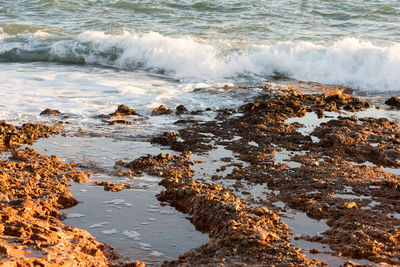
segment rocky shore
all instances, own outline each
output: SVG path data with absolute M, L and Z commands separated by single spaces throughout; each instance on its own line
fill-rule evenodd
M 206 114 L 212 110 L 189 111 L 183 106 L 178 106 L 175 112 L 163 105 L 153 111 L 152 116 L 176 116 L 177 132 L 166 132 L 148 139 L 152 144 L 177 151 L 175 155 L 165 153 L 144 156 L 126 161 L 120 160 L 115 163 L 115 175 L 133 179 L 144 174 L 159 176 L 164 189 L 156 196 L 160 202 L 169 204 L 189 216 L 196 229 L 209 234 L 210 242 L 183 254 L 176 260 L 165 262 L 164 266 L 238 266 L 242 265 L 261 266 L 271 265 L 286 266 L 324 266 L 329 255 L 342 260 L 342 265 L 400 264 L 400 183 L 398 169 L 400 165 L 400 130 L 397 123 L 385 118 L 371 117 L 359 112 L 367 110 L 371 113 L 376 109 L 371 103 L 349 94 L 349 89 L 329 87 L 319 92 L 288 87 L 284 90 L 276 90 L 264 85 L 260 95 L 237 109 L 217 110 L 215 119 L 204 121 L 197 118 L 197 114 Z M 60 126 L 28 124 L 16 127 L 1 121 L 0 128 L 1 152 L 11 153 L 9 158 L 0 160 L 1 192 L 1 220 L 0 231 L 1 263 L 11 265 L 48 265 L 55 264 L 99 266 L 116 265 L 118 254 L 111 248 L 99 242 L 85 230 L 64 226 L 61 210 L 79 204 L 68 191 L 68 182 L 89 182 L 90 174 L 77 169 L 74 165 L 61 162 L 56 156 L 48 157 L 20 144 L 32 144 L 35 140 L 59 133 Z M 311 234 L 295 234 L 285 221 L 292 211 L 306 214 L 310 219 L 327 224 L 324 231 Z M 107 125 L 123 124 L 130 125 L 144 117 L 128 106 L 120 105 L 114 113 L 98 116 Z M 115 183 L 108 181 L 96 181 L 96 185 L 115 192 L 130 188 L 129 182 Z M 202 159 L 216 151 L 223 151 L 213 158 L 216 164 L 207 166 Z M 308 242 L 312 247 L 300 249 L 296 244 L 300 241 Z M 258 186 L 263 188 L 258 194 L 251 189 Z M 128 266 L 141 265 L 138 261 Z M 202 163 L 207 170 L 201 172 Z
M 0 159 L 0 251 L 1 255 L 0 264 L 6 266 L 53 266 L 57 265 L 74 266 L 107 266 L 116 264 L 111 262 L 119 257 L 113 249 L 97 241 L 91 234 L 84 230 L 70 227 L 63 224 L 64 214 L 59 210 L 69 208 L 78 204 L 68 190 L 68 182 L 75 182 L 80 183 L 90 181 L 90 173 L 80 171 L 72 164 L 67 164 L 59 160 L 57 156 L 48 157 L 38 153 L 33 149 L 21 147 L 21 144 L 32 144 L 35 140 L 59 133 L 60 127 L 32 124 L 26 124 L 16 127 L 3 121 L 0 124 L 0 153 L 8 153 L 12 155 L 6 159 Z M 131 266 L 140 265 L 133 262 Z
M 317 261 L 311 263 L 304 259 L 304 255 L 293 250 L 288 238 L 289 233 L 277 214 L 285 215 L 286 207 L 305 213 L 312 219 L 325 220 L 330 229 L 314 235 L 295 236 L 293 239 L 321 243 L 328 251 L 309 250 L 309 254 L 329 254 L 346 259 L 365 259 L 372 265 L 377 263 L 400 264 L 399 228 L 400 220 L 398 175 L 390 172 L 400 166 L 400 131 L 397 124 L 384 118 L 357 117 L 355 112 L 371 108 L 371 104 L 360 99 L 346 94 L 339 89 L 317 94 L 302 93 L 295 89 L 284 91 L 273 91 L 266 88 L 266 92 L 253 102 L 245 104 L 237 110 L 221 110 L 214 121 L 181 120 L 176 122 L 185 126 L 178 132 L 166 132 L 151 139 L 152 143 L 159 143 L 184 154 L 189 152 L 208 153 L 220 147 L 234 152 L 237 158 L 220 158 L 220 162 L 226 162 L 210 177 L 194 180 L 188 163 L 185 171 L 173 171 L 176 160 L 171 158 L 173 165 L 164 163 L 171 156 L 160 156 L 140 159 L 129 163 L 124 167 L 166 177 L 161 183 L 167 188 L 158 196 L 160 200 L 169 202 L 178 209 L 193 216 L 193 222 L 199 229 L 210 233 L 211 242 L 180 257 L 178 261 L 169 264 L 199 261 L 234 264 L 236 258 L 247 264 L 324 264 Z M 291 119 L 311 115 L 322 122 L 307 134 L 301 133 L 302 124 Z M 262 184 L 268 188 L 262 196 L 253 197 L 244 184 Z M 230 179 L 235 182 L 233 188 L 224 188 L 218 184 Z M 288 152 L 287 163 L 275 157 L 284 151 Z M 243 197 L 240 201 L 234 196 L 235 192 Z M 218 174 L 230 168 L 225 176 Z M 276 202 L 284 202 L 282 207 L 277 207 Z M 264 222 L 266 217 L 273 221 Z M 236 159 L 249 164 L 238 163 Z

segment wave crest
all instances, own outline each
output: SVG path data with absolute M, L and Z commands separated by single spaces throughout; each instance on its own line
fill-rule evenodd
M 80 34 L 70 39 L 50 40 L 40 40 L 39 35 L 32 34 L 24 37 L 26 42 L 11 40 L 4 36 L 0 38 L 0 60 L 22 60 L 30 61 L 34 60 L 64 62 L 80 64 L 95 64 L 133 70 L 144 70 L 166 74 L 175 78 L 199 81 L 220 81 L 226 79 L 233 79 L 245 75 L 266 77 L 278 73 L 300 80 L 339 84 L 367 91 L 400 91 L 400 44 L 394 43 L 384 46 L 378 46 L 366 41 L 362 41 L 355 38 L 347 38 L 339 40 L 330 45 L 320 45 L 309 42 L 280 42 L 270 45 L 226 48 L 222 48 L 214 44 L 189 37 L 179 38 L 168 37 L 154 32 L 143 34 L 126 32 L 116 35 L 107 34 L 95 31 L 88 31 Z

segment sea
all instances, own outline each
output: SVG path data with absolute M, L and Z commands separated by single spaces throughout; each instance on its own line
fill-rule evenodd
M 198 91 L 193 94 L 194 89 L 230 85 L 251 85 L 267 80 L 272 76 L 284 76 L 298 80 L 343 85 L 365 92 L 398 94 L 400 90 L 400 2 L 396 0 L 343 1 L 339 0 L 282 1 L 238 0 L 206 1 L 184 0 L 143 1 L 129 0 L 1 0 L 0 8 L 0 116 L 35 115 L 45 108 L 53 108 L 88 118 L 95 113 L 112 111 L 116 104 L 125 103 L 131 105 L 145 114 L 150 113 L 152 108 L 162 103 L 171 105 L 184 104 L 193 109 L 207 107 L 230 106 L 238 101 Z
M 175 115 L 154 117 L 150 116 L 152 109 L 162 104 L 172 109 L 181 104 L 191 110 L 235 108 L 262 91 L 257 85 L 269 83 L 272 87 L 276 77 L 285 77 L 291 80 L 339 85 L 353 88 L 355 93 L 364 97 L 379 98 L 400 95 L 400 1 L 396 0 L 269 0 L 219 0 L 159 0 L 0 0 L 0 119 L 17 124 L 28 122 L 58 122 L 59 118 L 54 119 L 38 115 L 46 108 L 57 109 L 69 117 L 63 122 L 67 137 L 56 137 L 40 141 L 36 147 L 40 152 L 59 155 L 68 162 L 80 162 L 82 166 L 95 166 L 101 170 L 112 168 L 114 161 L 122 158 L 131 159 L 152 152 L 159 152 L 159 148 L 146 143 L 150 135 L 177 128 Z M 91 199 L 87 192 L 94 187 L 80 188 L 73 191 L 84 199 L 83 209 L 69 219 L 71 224 L 91 230 L 100 229 L 95 236 L 117 247 L 123 238 L 136 237 L 154 231 L 161 231 L 160 236 L 165 237 L 162 225 L 146 232 L 141 228 L 157 219 L 146 215 L 158 203 L 154 196 L 160 190 L 154 177 L 139 182 L 142 207 L 149 207 L 134 213 L 138 226 L 134 228 L 111 226 L 110 215 L 92 223 L 90 212 L 96 210 L 95 215 L 107 211 L 103 206 L 125 203 L 122 194 L 116 200 L 110 194 L 105 204 L 103 191 L 94 192 Z M 121 104 L 126 104 L 145 117 L 132 125 L 110 126 L 99 119 L 98 115 L 112 112 Z M 137 254 L 162 245 L 150 253 L 173 258 L 185 251 L 171 248 L 149 236 L 146 245 L 134 245 L 123 255 Z M 173 242 L 185 249 L 198 246 L 204 241 L 200 236 L 199 241 L 187 245 L 182 238 Z M 189 227 L 190 236 L 195 232 L 183 215 L 178 215 Z M 127 213 L 121 213 L 121 218 L 115 220 L 126 224 Z M 179 227 L 171 235 L 173 239 L 185 227 Z M 106 171 L 98 171 L 101 180 L 107 178 Z M 204 120 L 210 119 L 210 115 L 198 115 Z M 150 187 L 156 190 L 146 190 L 146 184 L 150 182 Z M 129 194 L 133 204 L 139 201 Z M 84 132 L 85 137 L 74 134 Z M 171 208 L 164 215 L 175 211 Z M 172 219 L 171 228 L 177 222 Z M 109 240 L 112 234 L 116 240 Z

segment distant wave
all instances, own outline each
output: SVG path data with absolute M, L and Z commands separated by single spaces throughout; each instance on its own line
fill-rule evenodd
M 319 45 L 309 42 L 279 42 L 272 45 L 267 45 L 236 48 L 231 50 L 220 48 L 204 41 L 199 41 L 189 37 L 185 38 L 173 38 L 154 33 L 139 34 L 127 32 L 117 35 L 106 34 L 102 32 L 92 31 L 84 32 L 70 39 L 57 39 L 43 32 L 39 32 L 9 36 L 0 30 L 0 61 L 44 61 L 79 64 L 96 64 L 131 70 L 145 70 L 158 73 L 164 73 L 174 78 L 201 81 L 219 81 L 246 75 L 266 76 L 278 73 L 300 80 L 339 84 L 367 91 L 400 91 L 400 44 L 396 43 L 385 46 L 377 46 L 369 42 L 351 38 L 341 39 L 330 45 Z

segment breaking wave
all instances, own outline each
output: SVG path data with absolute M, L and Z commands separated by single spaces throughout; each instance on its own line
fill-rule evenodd
M 42 61 L 81 64 L 94 64 L 130 70 L 143 70 L 165 74 L 178 79 L 202 81 L 219 81 L 244 76 L 266 77 L 277 73 L 300 80 L 339 84 L 367 91 L 400 91 L 400 44 L 395 43 L 379 46 L 367 41 L 359 40 L 351 37 L 342 39 L 328 45 L 322 45 L 309 42 L 279 42 L 274 44 L 243 47 L 238 47 L 213 43 L 188 37 L 176 38 L 169 37 L 153 32 L 142 34 L 127 32 L 116 34 L 107 34 L 103 32 L 91 31 L 84 32 L 71 38 L 61 38 L 42 31 L 9 35 L 0 28 L 0 61 Z

